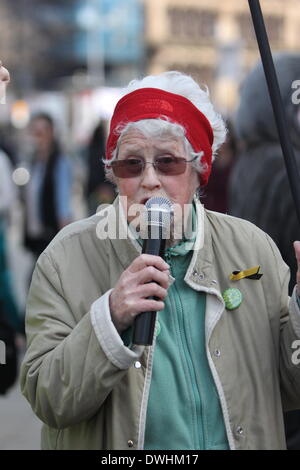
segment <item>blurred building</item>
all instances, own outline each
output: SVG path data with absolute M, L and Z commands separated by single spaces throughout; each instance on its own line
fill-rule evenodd
M 116 86 L 129 80 L 142 72 L 144 65 L 144 41 L 143 0 L 41 0 L 0 0 L 0 49 L 1 59 L 13 73 L 13 79 L 11 85 L 21 96 L 33 90 L 48 90 L 62 88 L 68 78 L 75 76 L 83 78 L 87 74 L 91 85 L 102 85 L 106 84 Z
M 228 112 L 235 106 L 238 93 L 238 85 L 247 71 L 259 57 L 258 48 L 247 1 L 227 0 L 221 2 L 217 0 L 169 0 L 145 0 L 146 22 L 146 40 L 148 59 L 147 73 L 158 73 L 165 70 L 180 70 L 190 74 L 197 80 L 206 83 L 212 91 L 215 100 L 223 111 Z M 268 33 L 272 51 L 285 50 L 292 51 L 299 50 L 300 11 L 299 6 L 299 0 L 260 0 Z
M 76 29 L 74 21 L 74 7 L 77 1 L 60 0 L 56 2 L 49 0 L 16 0 L 12 2 L 8 0 L 1 0 L 0 9 L 0 49 L 1 57 L 13 74 L 11 86 L 21 97 L 33 89 L 50 89 L 55 87 L 56 81 L 59 77 L 67 75 L 75 68 L 73 46 Z
M 98 85 L 121 86 L 144 71 L 144 12 L 142 0 L 84 0 L 77 2 L 76 12 L 77 24 L 80 29 L 77 35 L 75 45 L 76 59 L 86 68 L 92 80 L 98 80 Z

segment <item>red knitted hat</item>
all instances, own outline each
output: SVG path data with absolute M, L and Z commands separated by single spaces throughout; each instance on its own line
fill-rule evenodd
M 201 112 L 185 97 L 159 89 L 153 88 L 143 88 L 134 91 L 126 95 L 120 99 L 115 108 L 110 125 L 110 131 L 106 147 L 106 158 L 111 159 L 119 137 L 118 132 L 116 130 L 120 124 L 126 124 L 130 122 L 135 122 L 144 119 L 167 119 L 172 122 L 182 125 L 185 129 L 187 138 L 195 152 L 203 151 L 204 155 L 201 157 L 202 163 L 206 163 L 206 171 L 200 175 L 200 182 L 202 187 L 207 184 L 211 172 L 212 158 L 212 154 L 213 132 L 210 124 L 205 115 Z

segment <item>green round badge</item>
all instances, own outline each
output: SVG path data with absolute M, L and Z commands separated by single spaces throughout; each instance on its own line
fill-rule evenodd
M 156 337 L 160 334 L 161 330 L 161 326 L 159 321 L 157 320 L 155 328 L 155 335 Z
M 229 310 L 233 310 L 237 308 L 241 305 L 243 298 L 242 293 L 236 288 L 229 288 L 223 292 L 222 296 L 224 300 L 225 303 L 225 307 Z

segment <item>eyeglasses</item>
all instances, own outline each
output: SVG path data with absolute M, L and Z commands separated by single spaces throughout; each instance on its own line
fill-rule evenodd
M 183 158 L 170 155 L 166 156 L 161 156 L 155 158 L 154 162 L 147 162 L 141 158 L 130 158 L 123 160 L 115 160 L 110 164 L 112 168 L 114 175 L 119 178 L 130 178 L 140 176 L 143 172 L 147 164 L 151 164 L 155 169 L 158 173 L 165 175 L 173 176 L 185 173 L 186 168 L 186 164 L 194 161 L 199 156 L 195 156 L 192 160 L 187 160 Z

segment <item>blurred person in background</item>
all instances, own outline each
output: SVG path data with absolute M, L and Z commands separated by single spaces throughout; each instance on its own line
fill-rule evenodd
M 29 128 L 34 150 L 30 171 L 31 176 L 29 182 L 25 188 L 25 247 L 31 251 L 36 259 L 50 242 L 57 232 L 72 221 L 71 202 L 72 180 L 72 170 L 70 161 L 63 153 L 55 135 L 54 122 L 51 116 L 45 113 L 38 113 L 31 120 Z
M 10 144 L 7 143 L 7 138 L 9 133 L 10 133 L 8 129 L 1 128 L 0 131 L 0 147 L 2 151 L 4 151 L 11 161 L 14 166 L 15 164 L 15 156 Z M 0 59 L 0 103 L 4 104 L 5 95 L 6 89 L 6 87 L 10 81 L 10 75 L 8 70 L 2 65 L 2 61 Z
M 20 318 L 18 312 L 17 304 L 14 297 L 10 270 L 9 265 L 7 243 L 7 228 L 12 207 L 16 199 L 16 192 L 12 177 L 12 172 L 13 170 L 9 159 L 5 152 L 0 149 L 0 302 L 9 322 L 14 329 L 23 332 L 23 326 Z
M 106 179 L 105 174 L 104 165 L 102 160 L 105 155 L 105 145 L 106 139 L 104 122 L 101 120 L 94 130 L 89 144 L 87 150 L 87 180 L 86 195 L 89 215 L 95 214 L 100 204 L 107 203 L 112 203 L 116 196 L 116 193 L 113 185 Z
M 0 144 L 0 301 L 2 309 L 6 316 L 10 325 L 16 330 L 24 332 L 18 312 L 17 304 L 14 297 L 9 266 L 6 238 L 7 226 L 9 221 L 11 209 L 16 198 L 16 193 L 15 186 L 12 179 L 12 175 L 13 169 L 11 164 L 11 160 Z M 0 62 L 0 83 L 7 85 L 10 80 L 10 75 L 7 69 L 3 67 L 1 59 Z
M 5 394 L 15 382 L 17 377 L 17 363 L 18 349 L 16 341 L 17 332 L 24 335 L 24 320 L 20 317 L 14 293 L 10 267 L 9 264 L 9 256 L 7 242 L 7 224 L 12 206 L 15 200 L 16 193 L 12 179 L 12 169 L 9 158 L 0 148 L 0 340 L 5 342 L 5 351 L 6 349 L 5 367 L 0 366 L 0 395 Z
M 14 297 L 9 266 L 6 239 L 6 226 L 10 210 L 15 199 L 15 190 L 12 178 L 12 170 L 9 158 L 0 147 L 0 340 L 5 342 L 5 367 L 1 366 L 0 371 L 0 395 L 5 394 L 14 383 L 17 377 L 17 349 L 15 337 L 17 331 L 23 333 L 24 330 L 23 325 L 18 313 L 17 304 Z M 9 72 L 2 65 L 1 59 L 0 62 L 0 102 L 4 103 L 5 93 L 5 88 L 10 79 Z
M 247 76 L 241 88 L 240 102 L 235 121 L 235 130 L 243 148 L 232 171 L 229 187 L 229 214 L 247 219 L 269 234 L 276 243 L 284 260 L 291 269 L 291 277 L 289 287 L 290 296 L 296 280 L 297 265 L 294 254 L 292 242 L 299 237 L 300 230 L 288 179 L 281 147 L 262 65 L 259 63 Z M 292 88 L 293 81 L 300 79 L 300 54 L 279 54 L 274 56 L 274 61 L 286 114 L 288 122 L 288 126 L 298 166 L 300 169 L 300 106 L 293 98 L 296 89 Z M 287 416 L 288 438 L 288 448 L 300 449 L 300 412 L 293 412 Z
M 230 174 L 234 164 L 237 151 L 237 145 L 233 127 L 231 121 L 227 120 L 226 122 L 227 132 L 226 140 L 220 148 L 217 156 L 213 164 L 211 176 L 202 196 L 201 195 L 201 200 L 206 209 L 223 213 L 228 213 L 228 190 Z
M 15 168 L 17 163 L 17 161 L 16 154 L 17 154 L 15 146 L 13 142 L 12 132 L 11 126 L 6 124 L 5 126 L 1 126 L 0 131 L 0 147 L 2 151 L 6 154 L 10 161 L 13 168 Z

